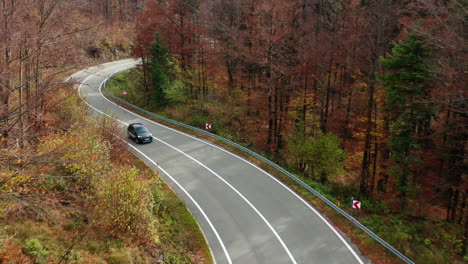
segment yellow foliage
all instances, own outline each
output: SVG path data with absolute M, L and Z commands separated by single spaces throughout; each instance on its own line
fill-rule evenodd
M 2 189 L 9 190 L 11 190 L 16 187 L 30 180 L 31 178 L 31 176 L 25 175 L 16 175 L 13 177 L 12 178 L 11 175 L 3 177 L 1 176 L 0 175 L 0 179 L 6 178 L 10 178 L 11 177 L 11 179 L 2 185 Z
M 149 182 L 144 180 L 139 177 L 139 172 L 136 168 L 123 167 L 112 169 L 108 174 L 100 178 L 96 195 L 96 209 L 100 217 L 99 222 L 115 233 L 124 234 L 128 232 L 144 235 L 150 234 L 150 239 L 155 239 L 155 220 L 152 216 L 153 201 Z
M 361 82 L 357 84 L 357 87 L 360 88 L 368 88 L 368 84 L 364 82 Z
M 97 176 L 109 170 L 110 165 L 109 156 L 109 152 L 110 146 L 102 141 L 89 126 L 83 126 L 82 129 L 75 130 L 69 134 L 56 135 L 53 137 L 49 137 L 42 141 L 38 148 L 39 153 L 53 155 L 57 157 L 58 161 L 62 162 L 64 168 L 65 168 L 77 176 Z

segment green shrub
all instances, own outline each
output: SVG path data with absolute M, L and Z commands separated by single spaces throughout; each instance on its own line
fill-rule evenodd
M 163 263 L 174 264 L 192 264 L 195 263 L 188 258 L 182 255 L 178 254 L 178 252 L 168 252 L 170 253 L 166 253 L 164 261 L 166 261 Z
M 176 104 L 180 104 L 184 103 L 188 101 L 188 96 L 187 85 L 181 80 L 175 80 L 168 88 L 166 91 L 166 95 L 169 100 L 173 103 Z
M 102 178 L 97 191 L 96 209 L 101 216 L 101 224 L 109 228 L 113 233 L 122 234 L 133 232 L 144 234 L 154 231 L 152 222 L 151 213 L 153 205 L 150 187 L 147 182 L 138 179 L 138 170 L 134 168 L 124 168 L 112 170 L 107 176 Z
M 32 239 L 28 241 L 27 241 L 25 246 L 21 250 L 27 255 L 32 258 L 35 264 L 40 264 L 44 263 L 47 259 L 50 252 L 42 243 L 40 240 L 36 239 Z
M 56 191 L 66 191 L 70 190 L 70 182 L 63 178 L 53 177 L 55 178 L 46 178 L 43 183 L 40 184 L 40 187 L 44 188 L 45 190 Z
M 331 191 L 334 196 L 338 197 L 338 196 L 342 197 L 343 201 L 352 199 L 350 198 L 353 197 L 359 197 L 359 192 L 355 184 L 346 184 L 344 185 L 340 183 L 335 183 L 330 186 L 332 187 Z
M 28 220 L 29 221 L 19 222 L 15 225 L 11 226 L 7 229 L 8 234 L 13 235 L 20 241 L 24 242 L 32 238 L 37 238 L 41 240 L 45 238 L 49 237 L 53 235 L 53 230 L 49 228 L 49 227 L 45 225 L 39 224 L 37 222 Z
M 187 121 L 188 125 L 200 128 L 204 128 L 205 127 L 205 123 L 209 120 L 208 119 L 205 115 L 195 112 L 194 112 L 191 117 L 191 119 Z
M 377 215 L 373 215 L 370 217 L 361 219 L 362 224 L 363 224 L 367 227 L 374 232 L 378 233 L 383 231 L 381 230 L 385 228 L 385 224 L 381 217 Z
M 372 214 L 385 215 L 389 213 L 389 211 L 387 207 L 384 203 L 379 201 L 365 200 L 361 199 L 362 204 L 366 207 L 362 209 L 365 210 L 366 213 Z
M 132 258 L 132 257 L 127 248 L 123 249 L 112 250 L 111 254 L 107 257 L 106 258 L 109 264 L 124 264 L 133 263 Z
M 75 264 L 82 263 L 82 256 L 80 252 L 72 251 L 69 254 L 64 257 L 65 263 L 71 264 Z
M 104 242 L 95 240 L 87 240 L 83 242 L 83 248 L 85 249 L 92 254 L 98 254 L 106 250 L 106 246 Z
M 111 253 L 105 258 L 108 263 L 111 264 L 131 264 L 135 263 L 136 264 L 151 263 L 149 258 L 146 256 L 144 252 L 142 252 L 137 248 L 130 248 L 124 247 L 126 248 L 112 249 L 111 248 Z M 169 262 L 164 262 L 167 263 Z
M 333 176 L 338 175 L 344 171 L 343 165 L 346 155 L 344 151 L 339 144 L 340 140 L 337 136 L 331 133 L 324 134 L 320 134 L 313 136 L 306 136 L 300 133 L 300 131 L 297 131 L 292 134 L 288 140 L 288 150 L 291 157 L 290 159 L 302 167 L 304 172 L 315 180 L 318 180 L 323 183 L 333 181 Z

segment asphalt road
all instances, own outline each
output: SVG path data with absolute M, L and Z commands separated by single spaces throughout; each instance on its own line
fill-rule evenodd
M 310 205 L 292 191 L 269 174 L 240 157 L 208 142 L 180 132 L 151 121 L 118 106 L 105 99 L 100 92 L 101 85 L 111 74 L 135 66 L 136 60 L 124 60 L 93 67 L 74 74 L 70 80 L 75 82 L 80 94 L 96 115 L 112 115 L 124 125 L 135 122 L 142 123 L 152 131 L 154 138 L 153 143 L 140 145 L 126 139 L 132 151 L 153 168 L 161 172 L 161 176 L 186 203 L 188 208 L 197 220 L 207 240 L 216 263 L 257 264 L 311 263 L 342 264 L 365 263 L 353 245 L 345 238 Z

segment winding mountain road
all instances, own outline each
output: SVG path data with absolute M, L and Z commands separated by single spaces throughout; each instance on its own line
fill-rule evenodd
M 101 85 L 112 74 L 135 66 L 139 62 L 131 59 L 104 64 L 78 72 L 69 79 L 77 83 L 76 87 L 94 113 L 112 116 L 121 122 L 123 126 L 135 122 L 142 123 L 152 131 L 154 139 L 152 144 L 137 145 L 132 141 L 126 140 L 131 150 L 153 168 L 161 172 L 161 176 L 186 203 L 189 209 L 197 220 L 211 249 L 216 264 L 283 264 L 287 263 L 360 264 L 366 263 L 359 255 L 353 245 L 344 237 L 308 203 L 272 176 L 246 160 L 206 141 L 159 124 L 122 108 L 106 99 L 100 92 Z

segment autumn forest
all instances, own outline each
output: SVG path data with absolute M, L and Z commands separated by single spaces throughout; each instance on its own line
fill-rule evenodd
M 197 127 L 211 122 L 213 133 L 230 139 L 260 153 L 296 174 L 335 201 L 357 197 L 368 204 L 361 221 L 419 263 L 445 263 L 466 260 L 468 247 L 468 182 L 466 176 L 467 125 L 468 109 L 466 97 L 466 21 L 468 4 L 458 0 L 202 0 L 76 0 L 3 0 L 1 4 L 0 55 L 0 200 L 8 209 L 0 211 L 0 219 L 7 221 L 31 214 L 25 207 L 36 208 L 41 198 L 27 199 L 23 196 L 41 193 L 29 185 L 41 170 L 41 164 L 63 154 L 59 147 L 43 143 L 41 139 L 53 133 L 69 133 L 75 126 L 65 112 L 59 112 L 70 95 L 62 81 L 72 69 L 128 57 L 142 58 L 141 67 L 117 76 L 109 89 L 119 95 L 124 88 L 129 94 L 125 100 L 155 112 Z M 47 173 L 76 174 L 80 169 L 64 166 Z M 109 162 L 119 162 L 111 147 Z M 10 256 L 0 249 L 0 261 Z M 79 189 L 75 197 L 88 197 Z M 86 190 L 87 195 L 98 195 L 95 190 Z M 67 188 L 77 188 L 71 182 Z M 66 161 L 76 158 L 71 154 Z M 104 136 L 101 140 L 113 141 Z
M 184 110 L 176 104 L 184 101 L 188 121 L 202 127 L 205 121 L 214 123 L 216 133 L 230 136 L 288 166 L 305 177 L 329 185 L 347 186 L 355 191 L 337 191 L 336 195 L 349 196 L 353 195 L 384 202 L 390 211 L 425 218 L 435 217 L 459 224 L 466 223 L 466 127 L 465 20 L 467 6 L 458 1 L 326 1 L 304 0 L 236 1 L 230 0 L 208 1 L 185 0 L 181 1 L 153 1 L 138 18 L 135 54 L 143 59 L 145 86 L 141 88 L 154 96 L 140 104 L 164 107 L 170 103 L 168 114 L 184 119 Z M 208 117 L 198 119 L 193 113 Z

